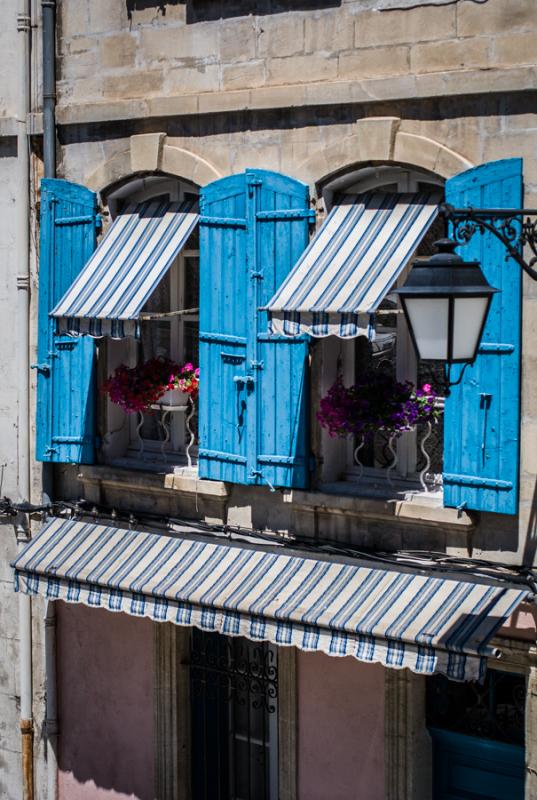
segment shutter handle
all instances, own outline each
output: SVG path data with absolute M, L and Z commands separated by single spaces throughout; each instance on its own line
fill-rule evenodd
M 244 384 L 247 386 L 253 386 L 255 383 L 255 377 L 247 375 L 235 375 L 232 380 L 237 384 Z
M 486 458 L 486 437 L 487 433 L 488 411 L 490 407 L 492 396 L 490 393 L 480 393 L 480 406 L 484 411 L 483 417 L 482 440 L 481 444 L 482 464 L 484 467 Z
M 30 368 L 36 370 L 46 376 L 50 375 L 50 365 L 47 363 L 35 363 L 37 364 L 32 364 Z

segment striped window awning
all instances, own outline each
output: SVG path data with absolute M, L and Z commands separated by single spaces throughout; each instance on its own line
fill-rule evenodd
M 347 338 L 367 334 L 371 315 L 376 311 L 409 261 L 438 212 L 440 195 L 425 193 L 395 194 L 376 192 L 344 197 L 332 210 L 296 265 L 268 304 L 269 332 L 291 336 L 307 333 L 315 337 L 336 336 Z
M 139 316 L 145 304 L 187 241 L 199 219 L 196 200 L 192 199 L 181 203 L 155 200 L 129 206 L 117 217 L 82 271 L 50 314 L 57 319 L 57 332 L 76 336 L 84 334 L 96 337 L 107 336 L 114 338 L 139 335 Z
M 93 523 L 55 518 L 49 521 L 13 562 L 16 591 L 93 606 L 231 635 L 340 656 L 352 656 L 365 662 L 379 662 L 387 667 L 406 668 L 421 674 L 440 672 L 457 681 L 482 677 L 487 656 L 496 654 L 488 644 L 497 629 L 527 596 L 529 590 L 474 580 L 381 568 L 342 555 L 306 553 L 281 547 L 219 541 L 183 531 L 175 535 L 126 530 Z

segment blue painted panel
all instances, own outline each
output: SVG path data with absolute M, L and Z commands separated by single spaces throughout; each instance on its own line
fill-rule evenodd
M 525 753 L 522 747 L 437 729 L 431 727 L 430 731 L 433 743 L 433 800 L 524 800 Z
M 248 330 L 247 312 L 248 298 L 248 275 L 246 261 L 246 186 L 244 174 L 216 181 L 202 190 L 200 202 L 200 368 L 201 374 L 199 404 L 199 473 L 202 478 L 240 483 L 247 483 L 247 454 L 246 449 L 251 387 L 245 380 Z
M 476 362 L 467 368 L 461 384 L 453 388 L 445 408 L 444 479 L 444 505 L 454 507 L 464 504 L 466 508 L 515 515 L 518 510 L 520 396 L 521 269 L 506 257 L 505 247 L 491 234 L 482 235 L 476 234 L 469 244 L 459 249 L 465 260 L 478 259 L 489 283 L 502 291 L 494 296 Z M 493 207 L 520 207 L 522 203 L 522 159 L 509 159 L 483 165 L 454 177 L 446 183 L 446 201 L 454 206 Z
M 251 285 L 255 294 L 252 300 L 252 308 L 256 310 L 255 326 L 257 334 L 252 357 L 260 363 L 258 387 L 255 482 L 278 486 L 304 488 L 309 484 L 309 408 L 308 363 L 309 341 L 306 336 L 295 339 L 267 334 L 268 321 L 266 312 L 257 310 L 269 301 L 298 260 L 307 245 L 309 236 L 309 197 L 307 187 L 293 179 L 271 172 L 251 171 L 252 180 L 259 182 L 255 188 L 256 235 L 254 244 L 256 269 L 263 274 Z
M 295 264 L 307 244 L 309 211 L 307 187 L 291 178 L 263 170 L 249 170 L 245 173 L 220 180 L 204 188 L 201 194 L 200 287 L 200 438 L 199 461 L 200 477 L 236 482 L 285 486 L 306 486 L 308 478 L 307 339 L 291 341 L 267 336 L 267 315 L 258 308 L 267 302 Z
M 37 427 L 36 458 L 42 461 L 64 463 L 93 463 L 95 446 L 95 341 L 86 337 L 76 339 L 55 335 L 55 321 L 49 317 L 49 312 L 61 298 L 85 264 L 95 248 L 98 221 L 96 195 L 84 187 L 58 179 L 44 179 L 41 184 L 41 210 L 39 292 L 37 406 Z

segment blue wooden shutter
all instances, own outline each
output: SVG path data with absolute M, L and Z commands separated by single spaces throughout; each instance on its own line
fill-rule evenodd
M 93 463 L 95 442 L 95 411 L 94 378 L 95 341 L 88 337 L 75 338 L 55 335 L 55 321 L 48 315 L 84 266 L 96 246 L 97 208 L 95 193 L 81 186 L 57 179 L 44 179 L 41 184 L 41 220 L 40 243 L 38 338 L 37 427 L 36 458 L 41 461 L 65 463 Z
M 308 243 L 309 223 L 314 212 L 309 210 L 309 194 L 306 186 L 286 176 L 264 171 L 252 171 L 247 175 L 251 198 L 250 211 L 254 236 L 250 241 L 252 259 L 259 276 L 252 283 L 252 324 L 258 334 L 251 338 L 251 363 L 257 362 L 257 412 L 255 464 L 251 478 L 252 482 L 289 487 L 305 488 L 309 481 L 309 395 L 308 376 L 309 336 L 292 338 L 267 334 L 267 313 L 257 310 L 268 303 L 296 263 Z
M 258 308 L 267 302 L 293 266 L 307 244 L 309 212 L 307 187 L 291 178 L 262 170 L 250 170 L 245 173 L 215 182 L 202 190 L 200 261 L 201 277 L 200 310 L 200 438 L 199 467 L 200 477 L 243 483 L 277 486 L 306 486 L 308 481 L 307 338 L 292 340 L 267 334 L 267 315 Z
M 199 436 L 199 477 L 242 483 L 247 483 L 247 421 L 251 412 L 249 400 L 252 385 L 246 382 L 246 367 L 248 327 L 247 309 L 248 301 L 248 272 L 246 262 L 246 208 L 245 175 L 237 175 L 214 182 L 202 190 L 200 203 L 200 357 Z
M 517 514 L 518 504 L 520 398 L 521 269 L 507 259 L 504 246 L 491 234 L 475 234 L 470 243 L 459 250 L 466 260 L 478 259 L 490 284 L 501 291 L 494 296 L 476 361 L 466 369 L 462 383 L 453 388 L 451 396 L 446 400 L 444 458 L 444 505 L 507 514 Z M 454 206 L 493 207 L 520 207 L 522 203 L 522 159 L 509 159 L 489 163 L 455 176 L 446 183 L 446 201 Z

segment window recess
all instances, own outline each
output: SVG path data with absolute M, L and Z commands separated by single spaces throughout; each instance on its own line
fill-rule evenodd
M 318 430 L 317 446 L 322 454 L 321 482 L 326 483 L 344 480 L 359 493 L 391 496 L 395 493 L 411 491 L 426 492 L 431 503 L 440 501 L 443 463 L 443 396 L 435 399 L 435 419 L 433 423 L 421 422 L 396 437 L 381 428 L 371 437 L 348 437 L 344 439 L 331 439 L 324 431 Z M 396 298 L 388 288 L 373 315 L 361 324 L 356 338 L 342 338 L 338 335 L 314 340 L 314 372 L 317 376 L 314 415 L 320 403 L 339 375 L 346 387 L 352 385 L 368 374 L 388 376 L 392 381 L 411 382 L 417 389 L 427 384 L 436 386 L 434 364 L 417 363 L 405 320 Z M 433 194 L 436 201 L 442 200 L 441 182 L 430 176 L 396 167 L 372 167 L 338 180 L 325 189 L 324 198 L 329 209 L 335 204 L 348 202 L 347 197 L 354 196 L 364 197 L 371 192 L 393 198 L 393 202 L 416 202 L 421 193 Z M 415 257 L 426 256 L 434 252 L 433 242 L 445 235 L 444 218 L 434 217 L 420 230 L 416 229 L 417 247 L 408 247 L 405 253 L 405 268 L 396 275 L 391 288 L 395 288 L 404 282 L 410 264 Z M 394 227 L 378 234 L 363 250 L 362 263 L 367 264 L 371 246 L 384 247 L 400 235 L 401 225 L 396 215 Z M 396 263 L 390 255 L 384 262 L 389 271 Z M 377 261 L 382 263 L 382 252 Z M 364 236 L 370 236 L 367 227 Z
M 180 365 L 190 362 L 197 367 L 199 363 L 199 233 L 196 225 L 178 254 L 173 260 L 140 311 L 137 318 L 138 338 L 100 340 L 100 346 L 105 355 L 101 369 L 101 381 L 113 373 L 115 368 L 122 363 L 131 367 L 154 358 L 167 358 Z M 188 462 L 195 464 L 197 459 L 197 404 L 190 405 L 181 398 L 181 404 L 168 409 L 157 405 L 146 412 L 127 415 L 110 401 L 101 403 L 100 423 L 104 432 L 102 438 L 105 461 L 118 466 L 163 471 L 184 470 Z M 125 187 L 107 199 L 112 217 L 123 212 L 130 204 L 159 201 L 163 204 L 193 202 L 197 207 L 197 193 L 193 187 L 175 179 L 151 177 Z

